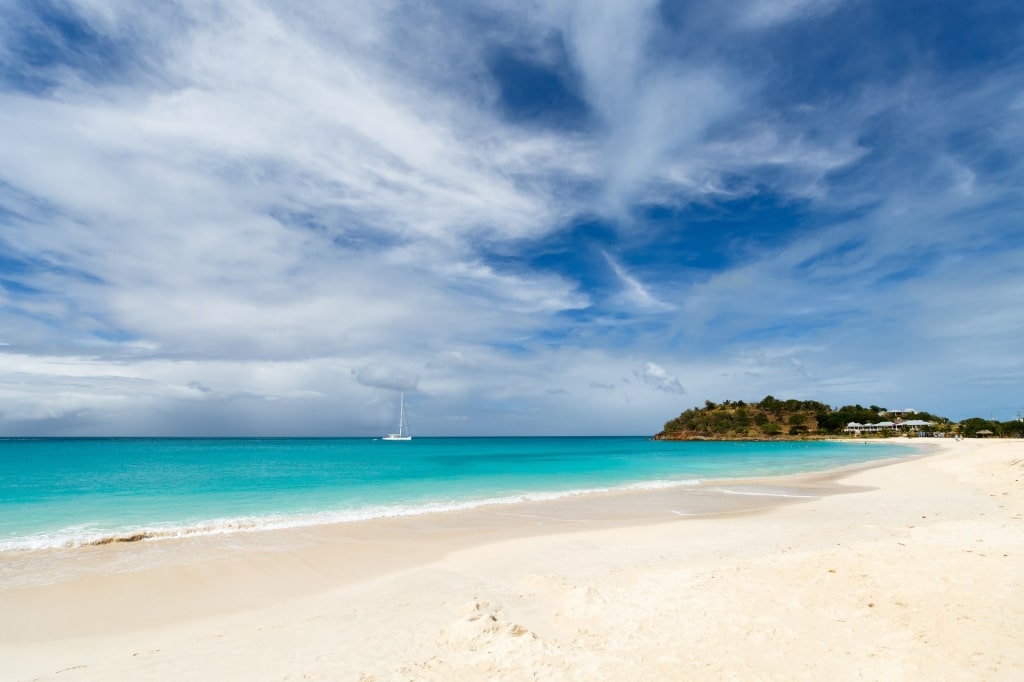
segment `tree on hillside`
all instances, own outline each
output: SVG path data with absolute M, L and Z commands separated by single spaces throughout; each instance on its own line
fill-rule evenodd
M 927 412 L 915 412 L 912 417 L 919 420 L 928 421 L 938 424 L 943 423 L 949 423 L 949 419 L 944 417 L 940 417 Z
M 749 427 L 751 422 L 749 414 L 745 407 L 739 407 L 734 414 L 735 423 L 738 428 L 745 430 Z
M 847 405 L 818 419 L 819 429 L 827 433 L 836 434 L 841 433 L 848 423 L 855 422 L 863 424 L 870 423 L 876 423 L 881 420 L 877 413 L 870 408 L 865 408 L 860 405 Z
M 1019 438 L 1024 437 L 1024 422 L 1017 420 L 1011 420 L 1000 424 L 1000 428 L 998 432 L 1002 437 Z
M 974 417 L 963 420 L 959 422 L 959 432 L 966 437 L 977 437 L 979 432 L 986 430 L 996 434 L 1000 434 L 1000 426 L 999 422 L 988 420 L 978 417 Z

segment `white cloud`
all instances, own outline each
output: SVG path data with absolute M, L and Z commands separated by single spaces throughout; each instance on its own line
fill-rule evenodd
M 741 8 L 739 24 L 745 27 L 757 29 L 767 28 L 790 21 L 818 16 L 833 11 L 846 0 L 748 0 Z
M 586 86 L 587 99 L 605 126 L 605 137 L 600 145 L 605 183 L 603 210 L 620 219 L 628 219 L 628 207 L 638 194 L 648 191 L 669 175 L 672 158 L 692 154 L 697 150 L 708 127 L 716 120 L 736 109 L 740 101 L 735 93 L 743 87 L 730 73 L 713 67 L 681 67 L 653 58 L 650 44 L 656 29 L 657 9 L 655 3 L 586 2 L 576 4 L 563 27 Z
M 643 367 L 643 371 L 642 376 L 645 383 L 665 392 L 681 394 L 686 392 L 678 378 L 669 374 L 662 366 L 652 362 L 646 362 Z
M 408 375 L 393 367 L 373 364 L 360 367 L 352 370 L 352 374 L 359 383 L 365 386 L 401 391 L 410 391 L 416 388 L 418 377 L 414 375 Z
M 71 271 L 99 275 L 102 280 L 84 283 L 66 275 L 52 275 L 53 297 L 20 304 L 29 315 L 47 314 L 67 325 L 85 313 L 95 320 L 82 334 L 106 325 L 154 340 L 169 352 L 188 351 L 202 338 L 202 347 L 278 356 L 389 344 L 385 337 L 427 327 L 477 337 L 505 310 L 549 314 L 589 304 L 573 284 L 546 274 L 499 272 L 475 258 L 472 243 L 479 239 L 516 238 L 552 229 L 561 213 L 548 189 L 519 179 L 586 172 L 578 142 L 509 127 L 459 94 L 390 67 L 406 45 L 389 43 L 394 18 L 386 9 L 361 14 L 359 30 L 324 28 L 320 16 L 276 13 L 267 5 L 237 3 L 217 9 L 197 3 L 185 7 L 189 21 L 136 12 L 132 8 L 94 5 L 88 16 L 122 35 L 139 25 L 161 59 L 148 65 L 174 87 L 143 90 L 88 88 L 78 81 L 68 82 L 59 100 L 4 93 L 0 113 L 6 139 L 0 174 L 19 190 L 3 193 L 25 205 L 26 224 L 4 228 L 14 249 L 30 258 L 41 253 Z M 266 214 L 276 210 L 305 212 L 316 227 L 280 223 Z M 433 68 L 459 67 L 465 56 L 453 45 L 451 55 L 423 54 L 424 60 L 458 58 L 458 63 L 434 63 Z M 369 240 L 360 252 L 348 255 L 334 244 L 354 237 Z M 44 221 L 60 229 L 40 230 L 31 225 Z
M 673 310 L 674 306 L 657 299 L 640 281 L 633 276 L 607 252 L 602 253 L 615 274 L 623 284 L 621 299 L 629 307 L 646 311 L 665 312 Z

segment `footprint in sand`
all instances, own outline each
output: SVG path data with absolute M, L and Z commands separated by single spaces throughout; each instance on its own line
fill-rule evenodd
M 449 645 L 473 649 L 494 644 L 499 641 L 510 642 L 515 640 L 532 641 L 537 639 L 536 635 L 521 625 L 505 621 L 501 616 L 501 609 L 485 601 L 474 600 L 465 607 L 463 615 L 444 631 L 444 639 Z

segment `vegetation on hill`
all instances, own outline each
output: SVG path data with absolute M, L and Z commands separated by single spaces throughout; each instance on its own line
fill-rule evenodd
M 722 440 L 832 437 L 843 435 L 845 426 L 851 422 L 870 424 L 890 419 L 884 407 L 851 405 L 835 408 L 817 401 L 779 400 L 770 395 L 756 403 L 727 400 L 721 403 L 706 401 L 704 407 L 688 409 L 665 424 L 664 430 L 654 438 L 672 440 L 718 439 Z M 1000 422 L 978 418 L 967 419 L 957 424 L 948 419 L 925 412 L 914 412 L 906 418 L 931 422 L 933 426 L 914 428 L 915 433 L 920 431 L 958 434 L 968 437 L 985 436 L 987 430 L 994 437 L 1024 437 L 1024 423 L 1018 421 Z M 882 432 L 876 437 L 886 437 L 893 432 Z
M 1019 438 L 1024 437 L 1024 422 L 1017 420 L 1002 422 L 994 420 L 988 420 L 978 417 L 974 417 L 960 421 L 957 425 L 957 432 L 966 437 L 976 437 L 983 436 L 985 431 L 990 431 L 991 435 L 996 437 Z
M 707 400 L 703 408 L 688 409 L 667 423 L 658 437 L 669 439 L 693 439 L 704 438 L 715 439 L 770 438 L 798 436 L 805 436 L 820 431 L 819 416 L 826 417 L 831 410 L 828 406 L 814 401 L 778 400 L 770 395 L 758 403 L 748 403 L 728 400 L 719 404 Z

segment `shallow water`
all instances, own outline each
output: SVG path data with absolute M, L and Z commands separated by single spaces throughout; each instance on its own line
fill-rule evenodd
M 0 439 L 0 551 L 69 547 L 150 538 L 228 533 L 404 516 L 630 489 L 700 489 L 702 481 L 767 476 L 826 470 L 916 452 L 909 446 L 868 447 L 861 443 L 811 442 L 662 442 L 642 437 L 600 438 L 422 438 L 404 443 L 370 439 Z M 714 488 L 721 495 L 766 494 L 766 490 L 734 486 Z M 692 513 L 683 505 L 678 514 Z

